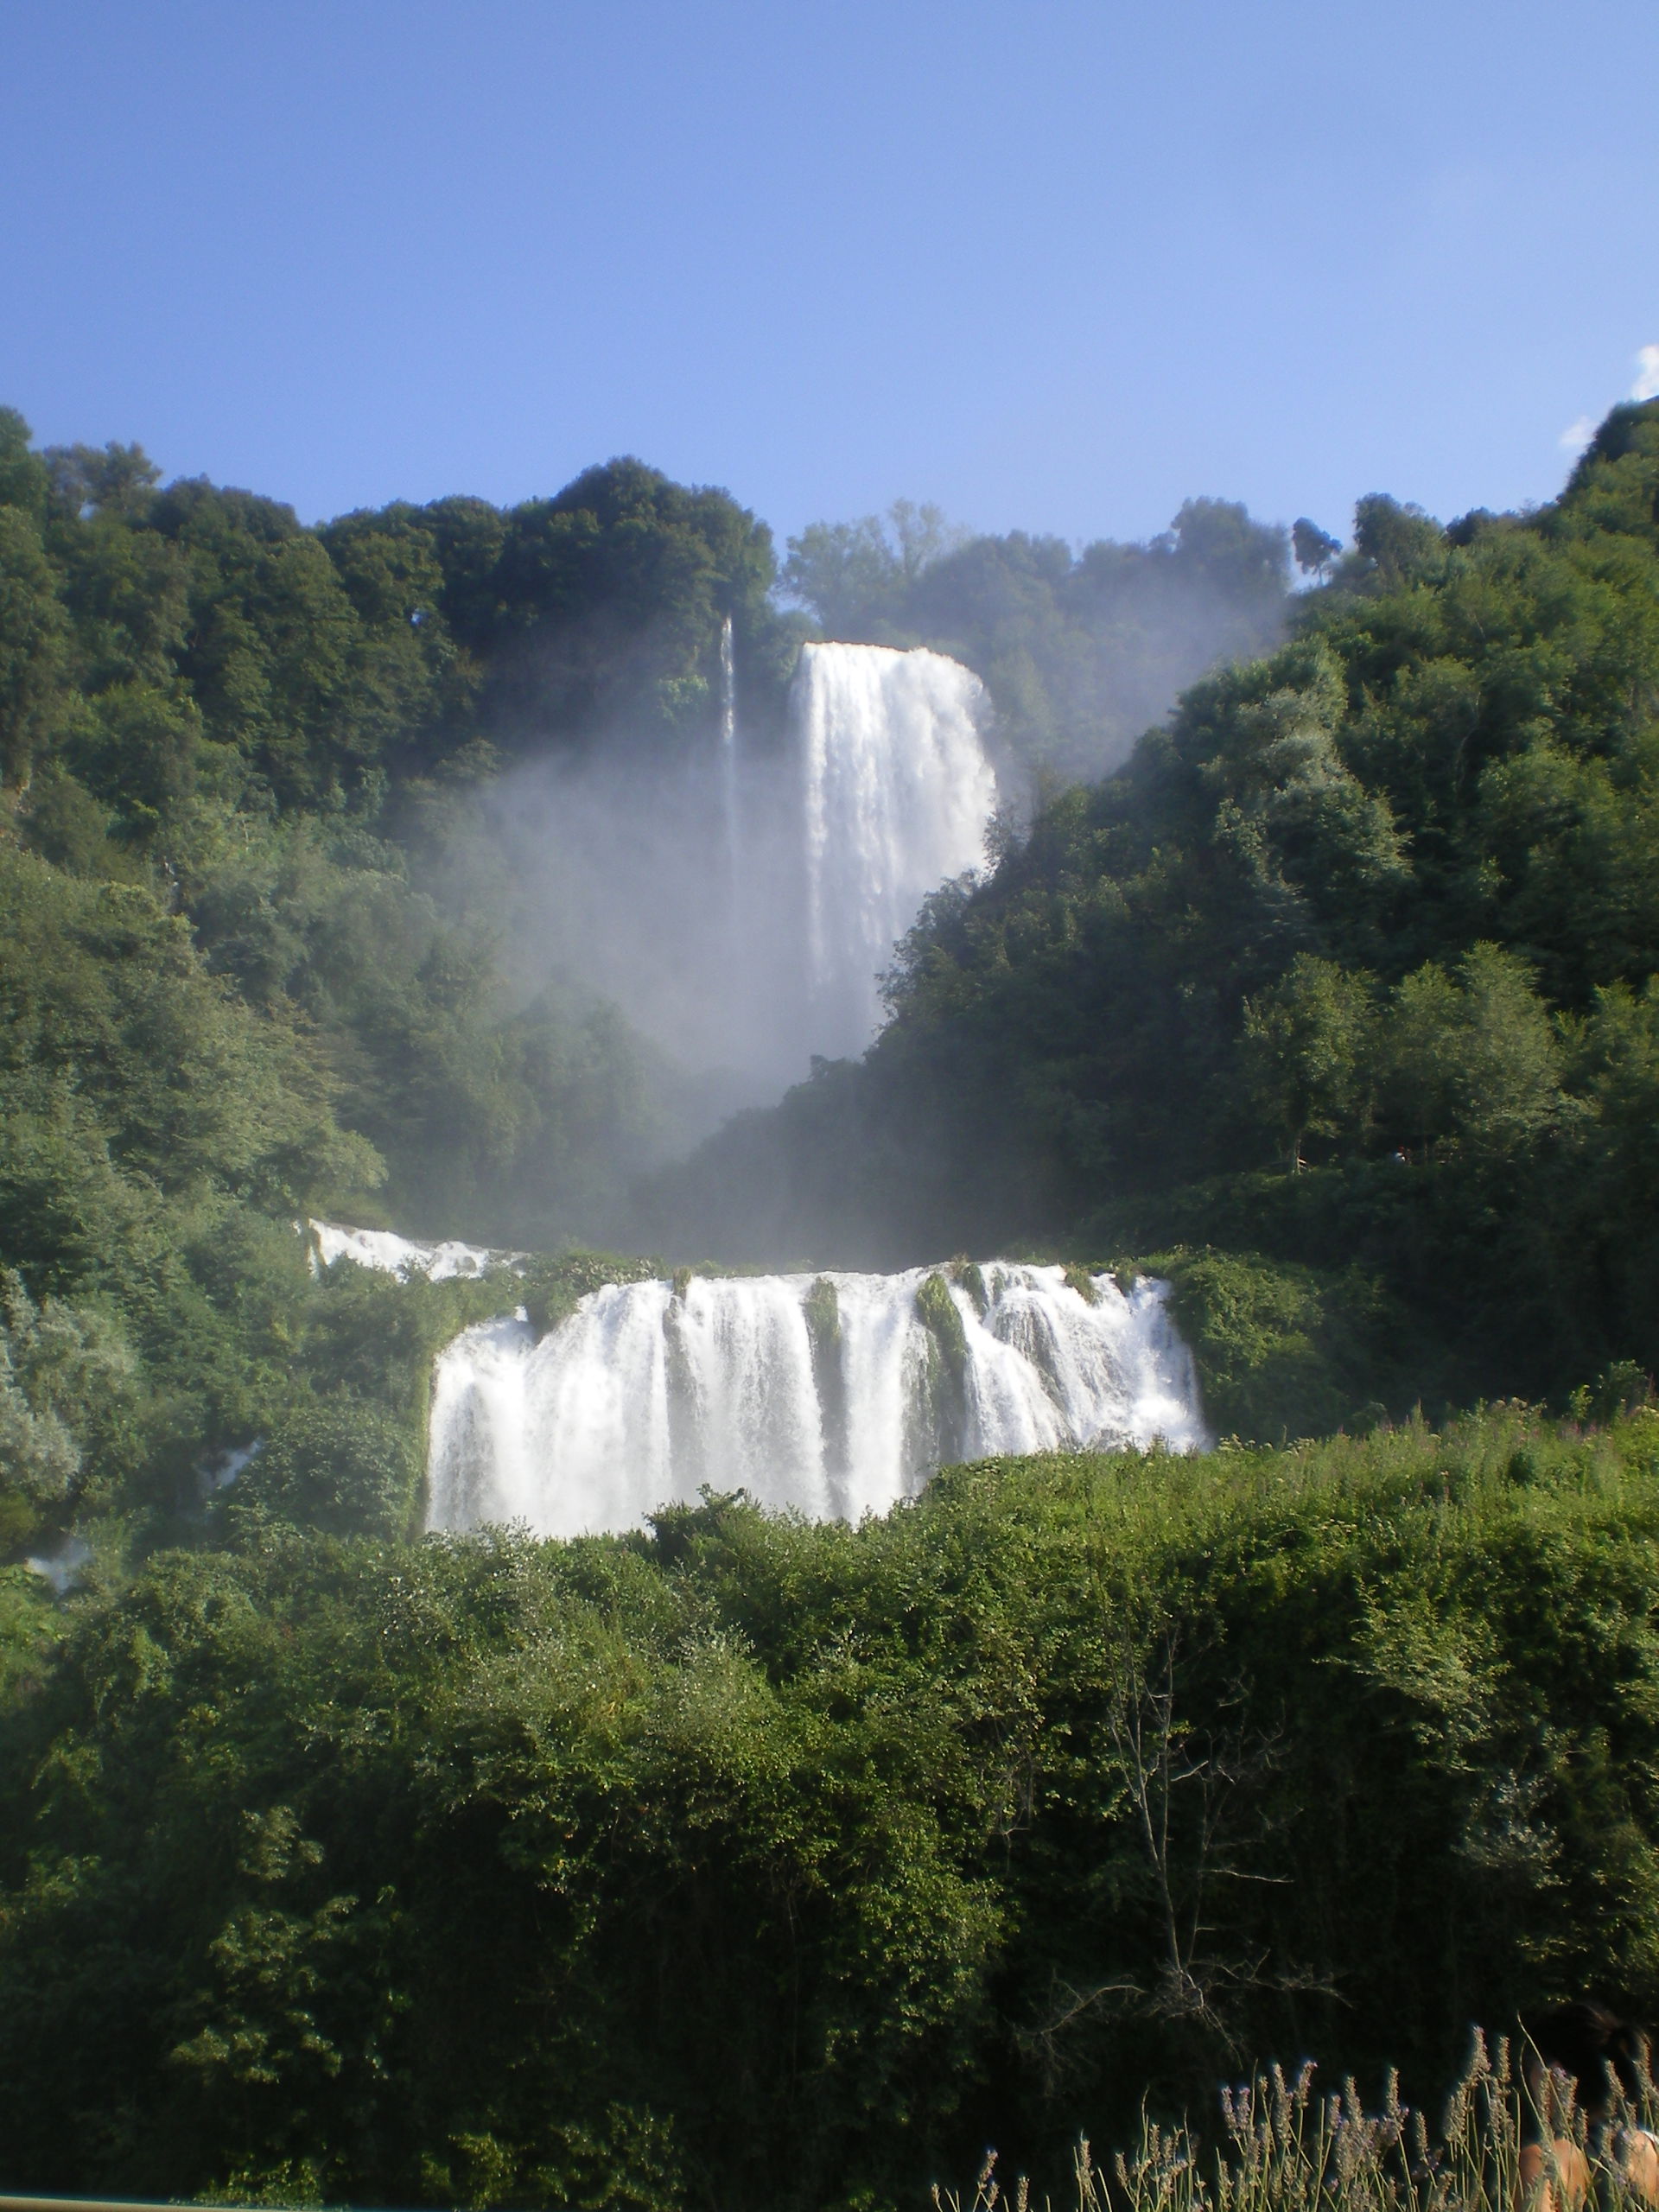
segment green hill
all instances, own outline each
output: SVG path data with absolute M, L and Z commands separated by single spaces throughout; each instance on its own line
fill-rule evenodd
M 1659 1368 L 1659 407 L 1616 409 L 1554 505 L 1525 516 L 1470 515 L 1446 528 L 1381 496 L 1360 503 L 1353 550 L 1298 604 L 1289 643 L 1198 683 L 1115 777 L 1056 796 L 985 883 L 944 888 L 901 950 L 891 982 L 893 1020 L 861 1064 L 828 1064 L 776 1110 L 738 1120 L 657 1193 L 654 1233 L 691 1248 L 868 1262 L 1035 1243 L 1090 1258 L 1159 1254 L 1184 1279 L 1185 1310 L 1240 1427 L 1263 1435 L 1325 1428 L 1372 1409 L 1560 1391 L 1622 1363 Z
M 1616 410 L 1554 505 L 1440 525 L 1380 497 L 1361 502 L 1351 553 L 1297 525 L 1323 582 L 1286 604 L 1285 534 L 1198 501 L 1151 547 L 1090 547 L 823 528 L 795 542 L 783 580 L 826 626 L 966 654 L 1047 797 L 986 880 L 942 888 L 899 956 L 883 1035 L 669 1171 L 651 1170 L 674 1074 L 575 974 L 516 992 L 475 863 L 480 796 L 514 760 L 709 742 L 728 616 L 766 743 L 805 620 L 780 611 L 770 538 L 734 502 L 620 461 L 510 512 L 454 499 L 304 527 L 276 504 L 198 483 L 162 487 L 137 448 L 34 450 L 15 416 L 0 425 L 0 2183 L 165 2198 L 887 2211 L 974 2171 L 984 2143 L 1058 2190 L 1078 2126 L 1126 2138 L 1140 2106 L 1203 2118 L 1217 2079 L 1309 2051 L 1433 2101 L 1464 2056 L 1469 2022 L 1588 1987 L 1650 2017 L 1659 2003 L 1656 1766 L 1659 1287 L 1659 405 Z M 639 1262 L 560 1249 L 628 1217 L 674 1260 L 904 1262 L 1020 1245 L 1168 1273 L 1222 1446 L 1205 1458 L 1074 1455 L 954 1469 L 885 1521 L 811 1526 L 717 1494 L 620 1538 L 417 1540 L 432 1357 L 457 1329 L 522 1298 L 540 1325 Z M 308 1264 L 296 1218 L 309 1210 L 545 1248 L 527 1280 L 427 1283 Z M 1201 676 L 1106 781 L 1055 784 L 1121 753 L 1132 709 Z M 22 1562 L 76 1542 L 67 1588 Z

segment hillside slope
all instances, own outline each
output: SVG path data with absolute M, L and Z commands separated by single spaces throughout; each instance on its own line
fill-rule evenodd
M 826 1065 L 775 1112 L 743 1117 L 654 1193 L 653 1232 L 684 1249 L 868 1262 L 1042 1241 L 1087 1257 L 1219 1249 L 1236 1263 L 1191 1289 L 1194 1327 L 1323 1342 L 1304 1377 L 1238 1402 L 1246 1427 L 1308 1428 L 1365 1406 L 1564 1389 L 1620 1361 L 1659 1367 L 1659 406 L 1616 409 L 1554 505 L 1525 517 L 1471 514 L 1447 528 L 1380 496 L 1360 503 L 1354 551 L 1300 606 L 1296 635 L 1274 655 L 1205 679 L 1105 783 L 1059 794 L 985 883 L 942 890 L 900 953 L 891 982 L 893 1020 L 861 1064 Z

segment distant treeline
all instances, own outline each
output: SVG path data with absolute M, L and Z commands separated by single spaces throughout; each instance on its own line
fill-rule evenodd
M 486 772 L 492 753 L 564 743 L 623 725 L 672 727 L 710 712 L 721 619 L 731 616 L 757 700 L 787 679 L 798 632 L 773 611 L 771 534 L 722 492 L 685 489 L 632 460 L 589 470 L 558 495 L 504 510 L 466 497 L 357 512 L 311 530 L 276 501 L 192 479 L 162 486 L 138 447 L 31 448 L 22 418 L 0 410 L 0 572 L 5 592 L 0 649 L 0 766 L 14 791 L 45 770 L 70 774 L 114 820 L 99 824 L 129 842 L 192 790 L 298 807 L 370 796 L 375 779 Z
M 1188 1276 L 1187 1322 L 1211 1344 L 1218 1418 L 1254 1435 L 1300 1434 L 1428 1402 L 1560 1392 L 1620 1363 L 1659 1369 L 1659 404 L 1615 409 L 1555 503 L 1522 517 L 1472 513 L 1447 527 L 1380 495 L 1360 502 L 1352 550 L 1294 604 L 1294 636 L 1276 653 L 1199 682 L 1114 778 L 1058 794 L 985 884 L 943 889 L 895 961 L 892 1020 L 862 1064 L 829 1064 L 774 1111 L 741 1117 L 658 1194 L 653 1232 L 689 1249 L 861 1263 L 1044 1242 L 1090 1260 L 1160 1251 Z

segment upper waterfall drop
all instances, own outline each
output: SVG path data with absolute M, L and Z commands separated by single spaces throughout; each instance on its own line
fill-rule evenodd
M 527 998 L 552 977 L 582 996 L 611 1001 L 653 1051 L 690 1146 L 734 1109 L 771 1103 L 807 1076 L 812 1058 L 858 1055 L 871 1043 L 882 1015 L 878 982 L 931 891 L 986 860 L 986 829 L 1000 795 L 985 742 L 993 727 L 987 693 L 969 670 L 931 652 L 839 644 L 804 645 L 781 708 L 767 668 L 749 669 L 742 619 L 719 618 L 706 642 L 707 707 L 668 736 L 620 730 L 613 741 L 557 752 L 512 772 L 483 804 L 509 862 L 501 892 L 516 988 Z
M 923 899 L 941 883 L 985 864 L 987 833 L 999 793 L 982 733 L 988 720 L 988 699 L 980 679 L 960 664 L 930 650 L 830 643 L 804 645 L 791 699 L 803 778 L 808 997 L 820 1050 L 829 1056 L 861 1051 L 881 1019 L 878 977 L 889 965 L 894 946 L 915 922 Z

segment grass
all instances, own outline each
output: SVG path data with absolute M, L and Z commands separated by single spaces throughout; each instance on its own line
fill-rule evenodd
M 1291 2076 L 1277 2065 L 1221 2094 L 1219 2138 L 1208 2147 L 1188 2125 L 1163 2126 L 1144 2113 L 1135 2149 L 1115 2155 L 1103 2172 L 1085 2138 L 1074 2147 L 1073 2212 L 1545 2212 L 1555 2191 L 1548 2181 L 1522 2190 L 1522 2145 L 1540 2136 L 1537 2116 L 1507 2038 L 1491 2045 L 1478 2029 L 1468 2064 L 1451 2094 L 1438 2133 L 1431 2132 L 1424 2113 L 1403 2105 L 1391 2075 L 1379 2110 L 1368 2113 L 1351 2079 L 1332 2094 L 1319 2090 L 1312 2062 Z M 1616 2153 L 1623 2130 L 1653 2126 L 1659 2113 L 1653 2082 L 1644 2075 L 1638 2108 L 1617 2101 L 1611 2120 L 1594 2131 L 1568 2101 L 1555 2121 L 1563 2134 L 1592 2156 L 1594 2200 L 1602 2212 L 1652 2212 L 1650 2202 L 1629 2180 Z M 934 2186 L 935 2212 L 1037 2212 L 1025 2177 L 1006 2188 L 988 2152 L 970 2197 Z M 1046 2196 L 1042 2212 L 1057 2212 Z

